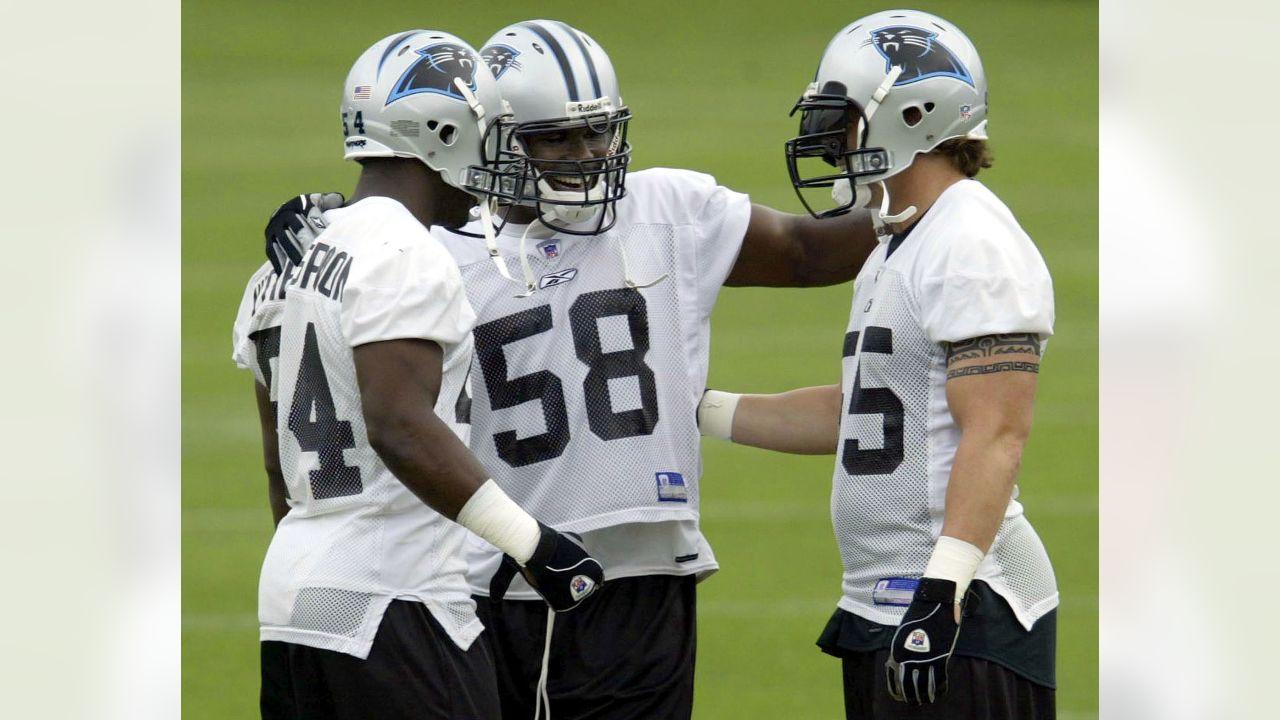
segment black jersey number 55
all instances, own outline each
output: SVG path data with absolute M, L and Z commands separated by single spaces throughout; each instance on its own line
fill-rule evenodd
M 844 439 L 841 450 L 841 461 L 846 471 L 852 476 L 886 474 L 892 473 L 904 459 L 904 409 L 901 401 L 891 389 L 861 387 L 862 374 L 859 366 L 850 391 L 848 413 L 852 415 L 878 415 L 882 417 L 883 448 L 861 448 L 858 439 Z M 877 354 L 891 355 L 893 351 L 892 332 L 889 328 L 869 326 L 863 329 L 865 334 L 861 348 L 862 355 Z M 847 334 L 844 349 L 845 358 L 854 355 L 857 349 L 859 332 L 855 331 Z

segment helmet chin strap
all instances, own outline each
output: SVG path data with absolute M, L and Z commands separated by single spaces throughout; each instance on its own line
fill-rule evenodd
M 832 194 L 833 200 L 840 206 L 848 205 L 852 209 L 868 208 L 873 197 L 871 184 L 854 185 L 846 178 L 841 178 L 833 183 Z M 916 206 L 910 206 L 900 213 L 892 215 L 888 213 L 889 201 L 889 193 L 884 183 L 882 181 L 875 183 L 881 187 L 882 201 L 877 211 L 870 213 L 873 227 L 879 239 L 884 242 L 892 233 L 886 225 L 902 222 L 913 216 L 917 211 Z
M 909 219 L 915 215 L 917 211 L 916 205 L 909 206 L 899 213 L 895 214 L 889 214 L 890 199 L 888 189 L 884 182 L 880 181 L 878 184 L 880 185 L 882 196 L 880 207 L 876 214 L 881 222 L 885 224 L 895 224 L 903 222 Z
M 497 202 L 497 198 L 485 197 L 479 199 L 478 206 L 480 220 L 488 254 L 503 278 L 517 284 L 521 283 L 511 276 L 497 247 L 493 218 Z M 454 85 L 468 104 L 476 120 L 481 138 L 485 137 L 486 129 L 484 121 L 486 111 L 473 92 L 461 79 L 454 77 Z M 533 280 L 531 269 L 523 252 L 524 235 L 521 239 L 521 261 L 524 272 L 524 283 L 526 292 L 514 297 L 530 297 L 536 290 L 536 285 Z
M 485 238 L 487 252 L 502 277 L 507 280 L 517 284 L 522 284 L 509 273 L 504 259 L 497 248 L 496 235 L 492 218 L 491 204 L 496 203 L 496 199 L 487 199 L 479 203 L 480 215 L 480 220 Z M 526 229 L 520 240 L 520 259 L 523 271 L 525 292 L 513 297 L 528 297 L 536 293 L 536 284 L 527 258 L 524 253 L 524 242 L 531 224 Z
M 601 205 L 578 205 L 560 204 L 577 200 L 598 201 L 605 197 L 604 179 L 600 178 L 593 187 L 584 193 L 555 190 L 546 178 L 538 178 L 537 183 L 539 200 L 549 200 L 545 204 L 540 202 L 540 216 L 545 224 L 555 223 L 572 224 L 586 221 L 595 217 L 601 209 Z
M 860 149 L 864 132 L 869 126 L 869 122 L 891 90 L 894 84 L 903 71 L 903 66 L 893 66 L 887 74 L 881 84 L 873 93 L 871 98 L 868 102 L 864 112 L 859 118 L 855 135 Z
M 872 214 L 872 222 L 878 236 L 882 238 L 889 236 L 887 225 L 904 222 L 916 214 L 917 208 L 913 205 L 896 214 L 889 214 L 890 194 L 885 183 L 881 180 L 876 182 L 880 187 L 882 199 L 878 211 Z M 858 121 L 856 136 L 860 148 L 864 131 L 877 110 L 892 89 L 896 81 L 903 71 L 903 66 L 893 66 L 872 96 L 863 115 Z M 872 198 L 870 183 L 862 184 L 854 184 L 843 178 L 833 185 L 832 195 L 834 200 L 841 204 L 852 202 L 852 208 L 863 208 L 868 206 Z
M 533 226 L 535 222 L 541 222 L 536 220 L 527 224 L 521 235 L 518 246 L 519 257 L 526 286 L 526 292 L 513 297 L 528 297 L 532 295 L 536 292 L 536 286 L 526 250 L 526 240 L 530 230 Z
M 832 199 L 837 205 L 842 207 L 848 205 L 850 209 L 866 208 L 870 203 L 872 196 L 870 186 L 865 184 L 853 185 L 848 178 L 840 178 L 834 181 L 832 189 Z

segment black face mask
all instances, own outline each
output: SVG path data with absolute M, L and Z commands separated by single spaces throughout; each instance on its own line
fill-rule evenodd
M 848 129 L 852 123 L 855 113 L 861 114 L 855 104 L 847 98 L 845 86 L 837 82 L 827 82 L 820 93 L 801 100 L 792 111 L 793 116 L 798 108 L 802 113 L 797 139 L 799 148 L 811 153 L 818 153 L 829 166 L 836 167 L 838 157 L 844 154 Z
M 533 208 L 541 218 L 548 205 L 584 207 L 601 206 L 593 221 L 580 227 L 556 226 L 558 232 L 575 235 L 598 235 L 610 230 L 616 221 L 616 203 L 626 195 L 625 178 L 632 151 L 627 136 L 631 112 L 625 108 L 597 118 L 560 118 L 518 124 L 507 116 L 493 128 L 496 146 L 500 148 L 495 162 L 486 164 L 486 168 L 471 168 L 469 186 L 505 205 L 525 205 Z M 611 134 L 610 153 L 596 158 L 576 160 L 534 160 L 527 155 L 522 139 L 531 134 L 568 130 L 584 126 L 594 131 Z M 561 191 L 562 197 L 552 199 L 544 197 L 537 184 L 540 177 L 567 179 L 581 191 L 577 196 L 573 190 Z M 591 189 L 604 186 L 604 196 L 591 196 Z M 496 225 L 499 233 L 511 215 L 507 216 Z
M 846 87 L 839 82 L 829 81 L 817 93 L 804 95 L 792 109 L 792 115 L 801 112 L 799 135 L 785 143 L 789 174 L 798 196 L 810 214 L 817 218 L 831 217 L 845 214 L 853 208 L 853 201 L 825 211 L 815 211 L 801 189 L 832 187 L 837 180 L 880 174 L 888 170 L 888 155 L 883 149 L 865 148 L 869 127 L 862 108 L 848 97 Z M 802 161 L 818 159 L 837 171 L 833 173 L 805 174 L 800 165 L 814 166 Z M 848 131 L 861 120 L 860 148 L 848 148 Z

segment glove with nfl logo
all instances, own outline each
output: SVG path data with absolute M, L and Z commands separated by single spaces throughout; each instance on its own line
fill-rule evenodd
M 953 580 L 924 577 L 919 582 L 912 600 L 893 638 L 886 667 L 888 693 L 895 699 L 913 705 L 933 702 L 947 691 L 947 665 L 956 643 L 960 627 L 961 607 L 955 602 L 956 584 Z
M 539 522 L 541 536 L 537 547 L 527 563 L 522 567 L 509 555 L 504 555 L 500 566 L 490 582 L 490 598 L 495 601 L 502 600 L 515 574 L 521 572 L 529 583 L 545 600 L 554 612 L 564 612 L 574 609 L 598 589 L 604 580 L 603 569 L 599 562 L 589 555 L 578 536 L 571 533 L 561 533 Z
M 314 239 L 325 229 L 325 223 L 322 216 L 324 211 L 341 207 L 346 200 L 339 192 L 305 194 L 293 197 L 278 208 L 268 222 L 264 232 L 266 242 L 265 252 L 277 274 L 281 273 L 288 260 L 297 265 Z

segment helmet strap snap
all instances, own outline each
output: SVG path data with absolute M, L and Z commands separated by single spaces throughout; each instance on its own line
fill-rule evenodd
M 882 197 L 881 203 L 877 215 L 880 222 L 887 225 L 904 222 L 914 216 L 918 209 L 914 205 L 906 207 L 902 212 L 895 214 L 889 214 L 890 200 L 889 192 L 886 185 L 883 181 L 879 181 Z

